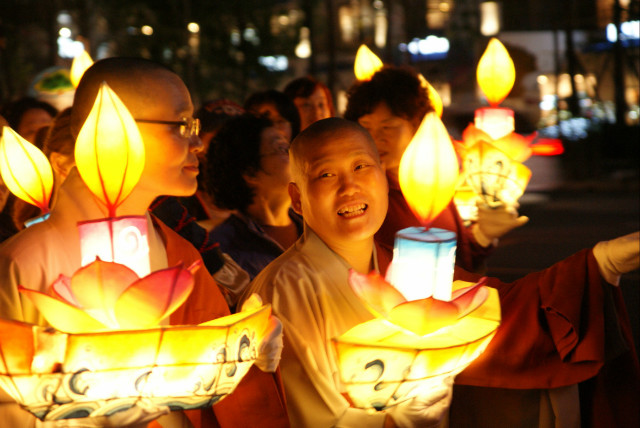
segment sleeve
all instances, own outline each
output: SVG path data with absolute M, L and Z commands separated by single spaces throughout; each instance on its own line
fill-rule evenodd
M 542 271 L 533 273 L 511 283 L 504 283 L 495 278 L 489 278 L 488 285 L 499 290 L 502 313 L 502 322 L 495 336 L 485 352 L 457 378 L 456 382 L 469 385 L 525 389 L 552 388 L 574 384 L 595 376 L 605 362 L 605 331 L 609 330 L 606 324 L 618 320 L 606 320 L 603 282 L 590 249 L 584 250 Z M 468 280 L 478 277 L 462 271 L 456 271 L 456 278 Z
M 351 408 L 349 403 L 339 390 L 336 360 L 326 331 L 327 321 L 317 294 L 322 293 L 317 284 L 319 277 L 311 272 L 289 271 L 281 269 L 273 283 L 272 296 L 263 296 L 272 302 L 274 313 L 282 320 L 284 331 L 284 347 L 280 366 L 283 377 L 290 417 L 293 426 L 316 427 L 383 427 L 385 413 L 372 414 L 363 410 Z

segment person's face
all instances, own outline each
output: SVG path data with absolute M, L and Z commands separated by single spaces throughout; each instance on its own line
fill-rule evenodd
M 145 146 L 146 160 L 143 172 L 137 188 L 153 195 L 190 196 L 197 190 L 198 161 L 197 155 L 202 149 L 202 143 L 197 135 L 181 136 L 180 125 L 174 125 L 138 122 L 138 124 Z M 136 119 L 144 119 L 168 121 L 179 121 L 183 118 L 191 118 L 193 114 L 193 107 L 189 92 L 183 82 L 176 75 L 162 72 L 149 76 L 148 81 L 142 83 L 150 86 L 153 96 L 153 102 L 146 103 L 146 107 L 136 115 Z
M 16 132 L 28 141 L 34 143 L 37 131 L 41 128 L 50 125 L 53 119 L 47 111 L 39 108 L 33 108 L 26 111 L 23 115 L 17 127 Z
M 382 162 L 387 171 L 397 176 L 401 158 L 417 129 L 417 125 L 410 121 L 393 114 L 385 102 L 381 102 L 369 113 L 358 118 L 358 123 L 366 129 L 372 136 L 376 144 Z
M 256 113 L 269 119 L 272 121 L 276 129 L 280 131 L 286 139 L 287 141 L 291 141 L 292 131 L 291 127 L 291 123 L 280 114 L 275 105 L 268 103 L 257 106 L 255 110 Z
M 284 194 L 286 197 L 288 184 L 291 180 L 288 151 L 289 147 L 289 142 L 276 127 L 268 127 L 263 130 L 261 134 L 260 150 L 261 168 L 253 176 L 250 184 L 255 188 L 258 193 L 266 194 L 266 192 L 277 194 Z
M 326 244 L 333 248 L 348 247 L 356 241 L 371 239 L 385 219 L 388 203 L 388 191 L 386 178 L 377 154 L 364 134 L 354 130 L 341 130 L 321 144 L 311 148 L 302 149 L 300 167 L 295 175 L 296 183 L 289 184 L 289 192 L 294 210 L 303 216 L 305 221 Z
M 329 105 L 322 87 L 317 87 L 313 93 L 308 98 L 298 97 L 294 98 L 294 103 L 296 106 L 300 116 L 300 130 L 303 130 L 315 122 L 322 119 L 329 118 L 331 114 Z

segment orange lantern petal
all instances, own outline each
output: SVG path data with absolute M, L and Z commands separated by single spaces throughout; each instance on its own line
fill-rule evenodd
M 50 199 L 53 186 L 53 173 L 48 159 L 37 147 L 26 140 L 9 127 L 4 126 L 0 143 L 0 173 L 8 189 L 15 195 L 26 202 L 36 206 L 43 212 L 48 212 Z
M 77 270 L 71 279 L 71 290 L 79 305 L 91 315 L 105 324 L 116 328 L 117 324 L 113 312 L 114 305 L 125 289 L 139 279 L 136 273 L 126 266 L 116 263 L 103 261 L 98 258 L 90 264 Z
M 93 61 L 89 54 L 84 50 L 73 59 L 70 71 L 70 77 L 72 85 L 77 88 L 82 76 L 87 69 L 93 64 Z
M 367 46 L 363 44 L 359 48 L 356 54 L 354 65 L 354 72 L 357 80 L 362 81 L 367 81 L 371 79 L 375 73 L 383 67 L 383 63 L 378 56 L 375 55 Z
M 432 106 L 438 117 L 442 118 L 443 108 L 443 103 L 441 98 L 439 94 L 431 84 L 427 80 L 423 75 L 419 73 L 418 76 L 422 84 L 422 87 L 426 89 L 428 96 Z
M 75 148 L 75 155 L 76 165 L 83 180 L 95 196 L 107 207 L 110 217 L 114 217 L 116 208 L 130 193 L 138 181 L 144 168 L 145 152 L 143 141 L 135 121 L 119 97 L 103 82 L 98 93 L 94 105 L 79 134 Z
M 61 274 L 51 286 L 50 291 L 51 295 L 59 300 L 60 300 L 70 304 L 76 307 L 80 308 L 81 306 L 76 299 L 71 288 L 71 278 Z
M 117 301 L 115 307 L 115 314 L 120 328 L 144 328 L 158 325 L 160 321 L 177 309 L 186 299 L 193 289 L 194 283 L 193 276 L 190 271 L 179 265 L 174 267 L 154 272 L 134 283 L 124 291 Z
M 40 292 L 19 286 L 19 291 L 28 297 L 33 303 L 51 326 L 60 331 L 68 333 L 80 333 L 104 330 L 106 326 L 83 311 L 69 304 Z
M 497 38 L 492 38 L 489 43 L 478 64 L 477 71 L 477 78 L 478 84 L 492 106 L 496 106 L 505 99 L 511 90 L 515 82 L 515 66 L 508 52 L 502 43 Z
M 425 227 L 429 225 L 434 218 L 438 216 L 451 201 L 457 184 L 459 167 L 457 157 L 449 136 L 444 125 L 437 115 L 433 112 L 426 115 L 402 157 L 399 169 L 399 179 L 401 190 L 414 214 L 419 218 Z
M 462 134 L 463 142 L 465 147 L 469 148 L 475 144 L 479 141 L 491 141 L 492 139 L 487 133 L 478 128 L 471 122 L 464 130 Z
M 359 298 L 365 303 L 372 314 L 379 317 L 387 317 L 392 308 L 406 301 L 403 295 L 376 272 L 372 272 L 367 275 L 361 274 L 352 269 L 349 271 L 349 283 L 352 289 Z
M 531 140 L 517 133 L 511 133 L 490 143 L 503 152 L 513 160 L 519 162 L 523 162 L 529 158 L 532 155 Z
M 464 282 L 459 280 L 455 281 L 453 287 L 455 290 L 452 294 L 452 302 L 458 309 L 458 318 L 461 318 L 472 312 L 485 302 L 489 295 L 488 289 L 484 286 L 486 283 L 486 277 L 483 277 L 479 282 L 465 287 L 463 286 Z
M 416 300 L 403 303 L 395 307 L 390 311 L 388 319 L 394 324 L 402 327 L 420 336 L 428 334 L 450 325 L 454 323 L 458 318 L 458 308 L 455 304 L 431 298 Z

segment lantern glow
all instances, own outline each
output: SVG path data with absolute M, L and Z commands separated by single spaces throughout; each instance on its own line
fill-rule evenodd
M 36 206 L 44 213 L 49 212 L 49 203 L 53 186 L 53 173 L 49 162 L 45 155 L 34 145 L 23 138 L 9 127 L 4 126 L 0 143 L 0 173 L 6 186 L 14 195 L 28 203 Z
M 73 59 L 70 71 L 70 76 L 71 82 L 76 89 L 84 73 L 93 63 L 92 59 L 86 50 L 84 50 Z
M 428 96 L 430 102 L 436 113 L 438 117 L 442 118 L 443 108 L 443 104 L 442 99 L 438 93 L 435 89 L 420 72 L 418 76 L 422 84 L 422 87 L 426 89 Z
M 477 128 L 483 131 L 491 137 L 494 141 L 511 133 L 515 130 L 514 113 L 513 109 L 503 108 L 491 107 L 489 108 L 480 108 L 475 111 L 474 121 Z
M 383 63 L 378 56 L 373 53 L 367 46 L 363 44 L 359 48 L 356 54 L 354 65 L 354 72 L 357 80 L 362 81 L 369 81 L 375 73 L 383 67 Z
M 426 115 L 402 157 L 399 169 L 399 180 L 401 189 L 412 211 L 421 222 L 426 228 L 444 209 L 452 199 L 458 180 L 458 161 L 450 138 L 443 124 L 436 114 L 432 112 Z
M 75 155 L 76 165 L 83 180 L 91 191 L 106 207 L 110 217 L 115 217 L 116 209 L 129 194 L 137 183 L 144 169 L 145 151 L 141 135 L 133 118 L 117 95 L 103 81 L 92 109 L 79 133 L 75 148 Z
M 478 84 L 485 95 L 488 101 L 491 106 L 496 106 L 504 100 L 512 89 L 515 82 L 515 66 L 508 52 L 502 43 L 497 38 L 491 38 L 489 43 L 478 64 L 476 72 Z
M 391 407 L 414 396 L 416 387 L 422 383 L 444 375 L 454 375 L 460 372 L 482 353 L 492 338 L 500 322 L 500 308 L 497 290 L 460 281 L 454 283 L 454 292 L 452 302 L 440 302 L 432 298 L 408 302 L 394 292 L 385 289 L 392 286 L 375 274 L 363 275 L 351 273 L 349 283 L 377 318 L 357 325 L 333 341 L 338 356 L 340 379 L 354 405 L 361 409 L 379 410 Z

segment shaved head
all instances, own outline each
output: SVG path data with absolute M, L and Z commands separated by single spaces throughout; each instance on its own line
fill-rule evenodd
M 180 78 L 169 69 L 158 63 L 140 58 L 128 58 L 114 57 L 95 62 L 84 74 L 75 93 L 71 118 L 71 127 L 72 135 L 76 137 L 90 112 L 102 82 L 106 82 L 115 92 L 123 102 L 135 118 L 143 118 L 142 114 L 150 109 L 159 90 L 165 90 L 167 83 L 176 82 L 181 82 Z
M 292 142 L 289 149 L 291 166 L 292 177 L 294 181 L 299 181 L 300 174 L 304 174 L 304 164 L 305 158 L 311 151 L 322 146 L 338 136 L 349 135 L 349 134 L 362 135 L 369 144 L 374 153 L 377 155 L 377 149 L 375 143 L 369 133 L 361 126 L 358 123 L 339 118 L 327 118 L 314 123 L 301 132 Z

